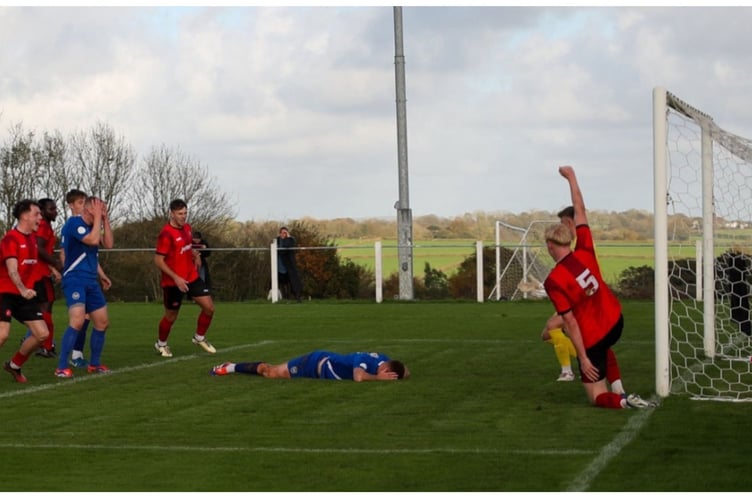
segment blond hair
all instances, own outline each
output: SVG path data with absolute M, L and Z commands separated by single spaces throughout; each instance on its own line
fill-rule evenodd
M 559 223 L 548 227 L 545 233 L 545 238 L 546 242 L 551 242 L 560 246 L 570 246 L 572 241 L 572 235 L 570 230 L 564 223 Z

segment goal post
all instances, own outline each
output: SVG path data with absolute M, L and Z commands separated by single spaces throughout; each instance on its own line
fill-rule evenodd
M 670 371 L 669 348 L 670 331 L 669 324 L 668 269 L 667 237 L 668 233 L 667 220 L 667 198 L 668 194 L 667 153 L 666 149 L 667 135 L 666 115 L 667 111 L 667 94 L 664 88 L 655 88 L 653 94 L 654 165 L 654 253 L 655 265 L 654 269 L 655 331 L 655 345 L 656 394 L 661 397 L 667 397 L 670 392 Z
M 661 398 L 676 393 L 703 399 L 752 401 L 752 373 L 750 366 L 752 351 L 749 298 L 752 269 L 752 232 L 746 230 L 752 223 L 752 142 L 718 127 L 711 116 L 690 105 L 662 87 L 653 89 L 655 312 L 655 348 L 656 392 Z
M 544 236 L 547 226 L 560 222 L 556 220 L 532 220 L 525 229 L 500 220 L 496 220 L 495 225 L 495 266 L 496 278 L 494 286 L 487 299 L 506 300 L 527 299 L 531 298 L 538 299 L 546 297 L 543 282 L 553 267 L 553 262 L 547 254 Z M 510 241 L 518 237 L 519 241 L 513 244 L 504 245 L 502 240 Z

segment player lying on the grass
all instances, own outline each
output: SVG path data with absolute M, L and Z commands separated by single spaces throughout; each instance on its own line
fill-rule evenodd
M 237 363 L 227 362 L 216 366 L 210 371 L 211 375 L 221 376 L 233 373 L 242 373 L 262 376 L 268 378 L 306 378 L 340 380 L 353 380 L 357 382 L 376 380 L 395 380 L 408 378 L 410 374 L 409 370 L 402 362 L 392 359 L 381 353 L 356 352 L 343 354 L 328 351 L 318 350 L 295 358 L 285 363 L 275 365 L 264 362 L 245 362 Z

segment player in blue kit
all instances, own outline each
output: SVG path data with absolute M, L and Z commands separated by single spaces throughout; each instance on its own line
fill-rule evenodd
M 318 350 L 295 358 L 285 363 L 274 365 L 264 362 L 245 362 L 239 363 L 227 362 L 216 366 L 210 371 L 211 375 L 220 376 L 236 373 L 242 373 L 262 376 L 266 378 L 306 378 L 340 380 L 352 380 L 358 382 L 376 380 L 395 380 L 409 378 L 410 372 L 401 361 L 393 360 L 381 353 L 356 352 L 343 354 L 328 351 Z
M 100 360 L 105 341 L 105 333 L 109 323 L 106 300 L 98 278 L 109 285 L 110 281 L 103 272 L 98 260 L 99 245 L 111 249 L 114 243 L 105 202 L 94 197 L 87 197 L 84 202 L 82 214 L 70 217 L 62 229 L 62 248 L 64 255 L 64 265 L 62 285 L 68 308 L 69 324 L 63 335 L 58 367 L 55 371 L 56 377 L 69 378 L 74 375 L 68 365 L 68 359 L 87 315 L 90 317 L 93 327 L 90 339 L 91 358 L 87 371 L 91 373 L 109 373 L 110 371 Z

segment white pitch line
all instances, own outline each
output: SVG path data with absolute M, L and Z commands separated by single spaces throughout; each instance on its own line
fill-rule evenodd
M 571 482 L 567 489 L 568 492 L 583 492 L 588 490 L 593 479 L 598 476 L 612 459 L 620 453 L 622 449 L 634 439 L 655 410 L 655 407 L 651 408 L 636 410 L 621 410 L 624 411 L 636 411 L 635 415 L 628 420 L 623 430 L 609 443 L 605 445 L 594 459 L 585 469 L 582 473 Z
M 482 449 L 478 448 L 470 449 L 441 448 L 429 449 L 352 449 L 257 447 L 199 447 L 177 446 L 80 445 L 72 444 L 65 445 L 18 443 L 0 443 L 0 448 L 9 449 L 60 449 L 157 451 L 171 452 L 182 451 L 209 452 L 234 452 L 299 453 L 322 454 L 371 454 L 375 455 L 392 454 L 473 454 L 477 455 L 488 454 L 496 455 L 507 454 L 518 455 L 559 456 L 591 455 L 596 453 L 592 450 L 572 449 Z M 88 376 L 35 386 L 0 394 L 0 399 L 30 394 L 62 387 L 72 384 L 90 382 L 104 377 L 159 367 L 174 363 L 196 359 L 204 354 L 192 354 L 143 364 L 114 369 L 110 374 Z M 257 342 L 218 350 L 217 353 L 226 353 L 270 344 L 288 342 L 280 340 L 264 340 Z M 397 339 L 397 342 L 415 343 L 452 342 L 452 340 L 412 339 Z M 506 340 L 458 339 L 453 342 L 472 343 L 506 343 Z M 350 342 L 341 340 L 329 340 L 325 343 Z
M 22 389 L 8 392 L 0 393 L 0 399 L 26 395 L 62 387 L 72 384 L 83 383 L 99 380 L 103 377 L 115 376 L 121 374 L 164 366 L 168 364 L 181 362 L 196 359 L 204 354 L 193 354 L 189 355 L 170 358 L 162 358 L 157 362 L 143 364 L 114 369 L 108 374 L 97 374 L 63 380 L 53 383 L 49 383 L 36 386 L 25 387 Z M 265 340 L 255 343 L 236 346 L 223 349 L 218 349 L 216 353 L 226 353 L 249 348 L 270 344 L 276 342 L 272 340 Z
M 454 448 L 385 449 L 339 448 L 296 448 L 274 447 L 212 447 L 190 446 L 123 445 L 113 446 L 106 445 L 48 444 L 13 443 L 0 443 L 0 449 L 45 449 L 122 451 L 126 450 L 135 451 L 153 451 L 170 453 L 181 452 L 206 452 L 215 453 L 238 452 L 252 452 L 301 454 L 299 453 L 318 454 L 388 455 L 397 454 L 442 454 L 501 455 L 505 454 L 524 455 L 593 455 L 594 451 L 584 450 L 565 450 L 545 449 L 541 450 L 533 449 L 527 450 L 470 448 L 466 449 Z

